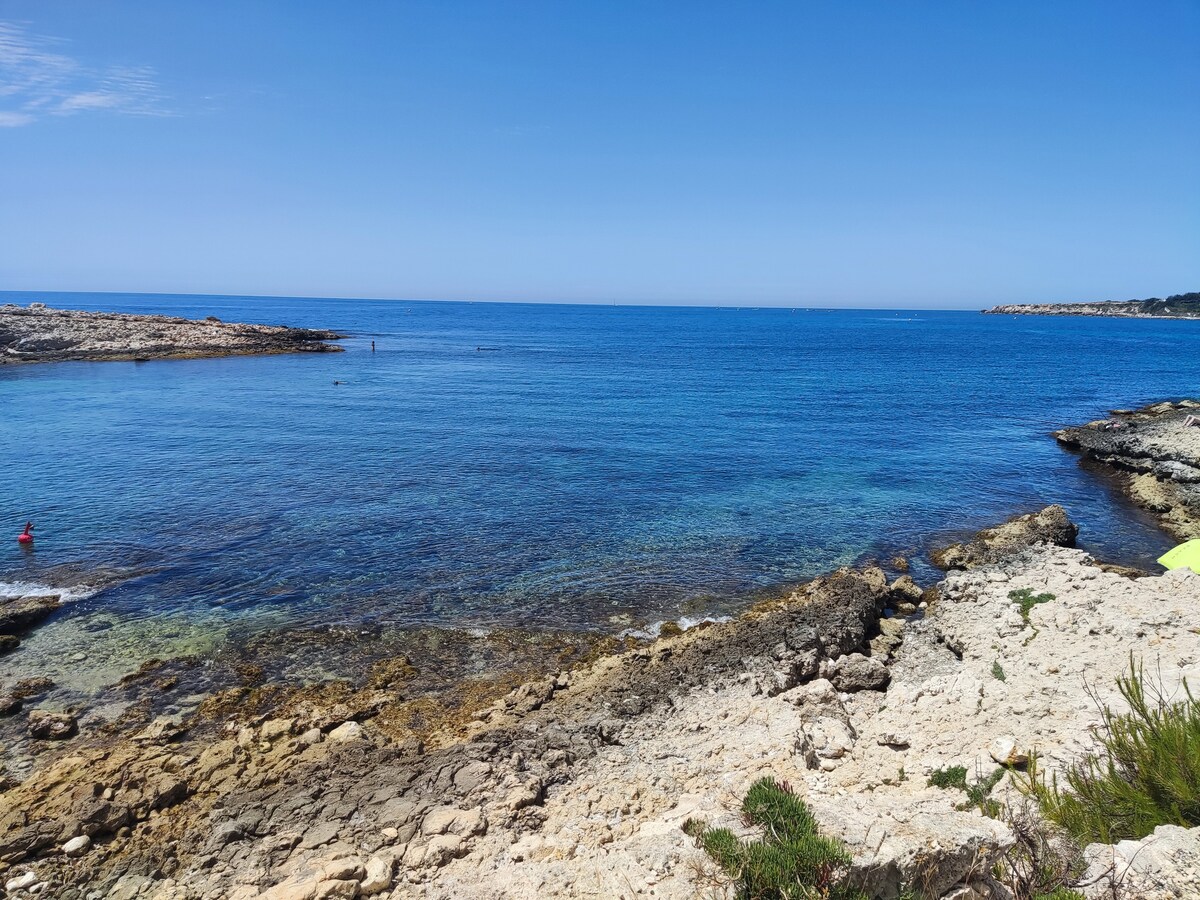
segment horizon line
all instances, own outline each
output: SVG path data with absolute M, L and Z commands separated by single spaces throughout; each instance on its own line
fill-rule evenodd
M 994 307 L 962 306 L 861 306 L 857 305 L 829 306 L 798 304 L 715 302 L 688 302 L 678 303 L 643 301 L 599 300 L 505 300 L 460 298 L 382 297 L 333 296 L 300 294 L 210 293 L 104 290 L 95 291 L 43 290 L 21 290 L 1 289 L 0 298 L 13 295 L 106 295 L 144 297 L 190 297 L 262 300 L 286 299 L 299 300 L 323 300 L 349 302 L 379 302 L 518 305 L 551 306 L 614 306 L 640 308 L 722 309 L 730 308 L 755 310 L 766 309 L 837 311 L 844 310 L 882 311 L 975 312 Z M 1101 301 L 1067 301 L 1081 303 L 1093 303 Z M 992 305 L 1021 305 L 1014 303 L 1000 303 Z

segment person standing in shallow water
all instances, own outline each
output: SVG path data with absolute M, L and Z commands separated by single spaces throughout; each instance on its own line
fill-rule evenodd
M 375 351 L 375 342 L 373 339 L 371 342 L 371 350 L 373 354 Z

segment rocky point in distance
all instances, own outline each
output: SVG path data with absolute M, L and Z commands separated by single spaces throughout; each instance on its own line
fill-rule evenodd
M 1020 304 L 1000 305 L 981 312 L 985 314 L 1028 315 L 1059 315 L 1148 318 L 1200 318 L 1200 291 L 1169 296 L 1165 299 L 1157 298 L 1123 301 L 1081 302 L 1044 304 Z
M 333 331 L 253 324 L 227 323 L 211 316 L 200 321 L 161 315 L 144 315 L 53 309 L 42 303 L 31 303 L 27 308 L 12 304 L 0 306 L 0 365 L 29 362 L 92 361 L 142 361 L 154 359 L 188 359 L 243 355 L 341 351 L 339 346 L 325 342 L 345 337 Z

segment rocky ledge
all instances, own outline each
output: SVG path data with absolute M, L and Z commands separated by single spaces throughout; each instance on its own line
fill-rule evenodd
M 982 774 L 1037 752 L 1050 771 L 1096 747 L 1097 700 L 1121 709 L 1115 682 L 1133 652 L 1157 668 L 1167 689 L 1200 676 L 1200 577 L 1187 570 L 1135 579 L 1101 569 L 1085 553 L 1045 541 L 1074 539 L 1074 529 L 1054 508 L 991 531 L 954 557 L 958 569 L 924 593 L 907 574 L 890 581 L 880 568 L 840 571 L 759 605 L 735 621 L 691 629 L 535 679 L 485 699 L 454 721 L 381 685 L 332 697 L 316 686 L 269 710 L 229 696 L 188 721 L 155 720 L 131 733 L 61 735 L 58 757 L 0 795 L 0 874 L 10 896 L 170 900 L 314 900 L 327 897 L 450 898 L 601 898 L 729 896 L 729 884 L 682 826 L 695 819 L 747 833 L 738 808 L 746 787 L 764 774 L 788 782 L 809 803 L 824 830 L 847 842 L 857 880 L 872 897 L 893 898 L 901 884 L 915 885 L 926 898 L 997 900 L 1011 896 L 991 881 L 991 864 L 1010 852 L 1016 839 L 1009 824 L 963 802 L 961 791 L 930 786 L 928 776 L 951 765 Z M 1134 897 L 1186 898 L 1200 875 L 1200 830 L 1174 828 L 1137 843 L 1081 849 L 1080 865 L 1094 870 L 1089 897 L 1110 897 L 1113 877 Z M 1045 598 L 1025 611 L 1010 596 L 1025 587 Z M 1015 796 L 1007 769 L 991 795 Z M 917 604 L 925 615 L 908 619 L 888 613 Z
M 53 309 L 36 302 L 25 308 L 11 304 L 0 307 L 0 363 L 76 361 L 134 361 L 305 352 L 336 352 L 343 348 L 326 342 L 344 337 L 331 331 L 223 322 L 214 317 L 198 320 L 156 315 L 140 315 Z
M 1114 410 L 1111 417 L 1056 432 L 1054 436 L 1063 445 L 1080 453 L 1115 477 L 1124 491 L 1133 501 L 1157 515 L 1163 528 L 1181 541 L 1200 537 L 1200 400 L 1156 403 L 1138 410 Z

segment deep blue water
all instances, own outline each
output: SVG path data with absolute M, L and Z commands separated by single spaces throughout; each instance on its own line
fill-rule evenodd
M 982 316 L 976 313 L 564 306 L 74 294 L 0 296 L 0 302 L 44 299 L 56 306 L 174 314 L 334 328 L 350 333 L 345 353 L 140 363 L 77 363 L 0 367 L 0 527 L 15 535 L 27 517 L 37 521 L 37 551 L 25 555 L 10 537 L 0 542 L 0 580 L 36 579 L 41 568 L 70 561 L 152 567 L 155 571 L 81 603 L 133 617 L 172 612 L 273 625 L 365 621 L 610 629 L 615 614 L 643 621 L 728 610 L 760 590 L 812 575 L 871 553 L 917 550 L 933 535 L 978 527 L 1049 502 L 1061 502 L 1083 527 L 1083 545 L 1111 559 L 1145 564 L 1171 543 L 1047 435 L 1052 429 L 1098 417 L 1108 408 L 1197 393 L 1200 383 L 1200 322 Z

